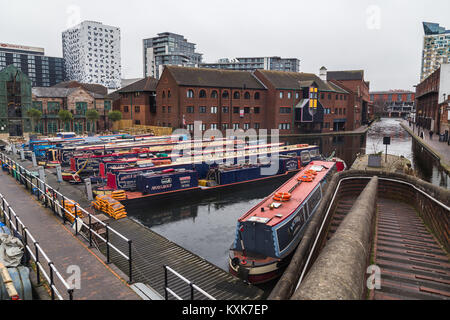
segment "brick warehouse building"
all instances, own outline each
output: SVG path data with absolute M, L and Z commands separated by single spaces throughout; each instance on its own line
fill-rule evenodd
M 267 89 L 251 72 L 170 66 L 166 66 L 157 85 L 157 110 L 152 125 L 180 128 L 184 127 L 190 130 L 194 130 L 194 121 L 203 121 L 202 130 L 213 129 L 223 130 L 230 129 L 251 129 L 267 128 L 267 121 L 265 112 Z
M 44 134 L 56 134 L 59 130 L 72 131 L 81 134 L 86 132 L 107 129 L 106 115 L 111 109 L 111 100 L 104 95 L 86 90 L 82 85 L 68 88 L 60 87 L 40 87 L 32 88 L 32 107 L 42 112 L 42 118 L 36 125 L 35 131 Z M 91 109 L 96 109 L 99 113 L 99 120 L 94 124 L 94 128 L 91 128 L 91 123 L 86 117 L 86 112 Z M 69 123 L 63 124 L 59 119 L 58 114 L 60 110 L 67 110 L 73 114 L 73 120 Z
M 443 115 L 445 112 L 443 105 L 450 94 L 450 64 L 442 64 L 440 68 L 435 71 L 416 86 L 416 107 L 417 111 L 416 116 L 416 123 L 423 128 L 434 131 L 436 133 L 445 134 L 448 129 L 448 116 L 446 121 Z
M 114 110 L 121 111 L 123 120 L 132 120 L 133 125 L 150 125 L 154 124 L 156 109 L 156 88 L 159 81 L 152 77 L 146 77 L 127 86 L 115 92 L 121 97 L 114 103 Z
M 364 80 L 364 70 L 349 70 L 347 71 L 326 71 L 326 79 L 334 83 L 349 93 L 349 108 L 347 114 L 347 123 L 348 127 L 347 130 L 354 130 L 374 119 L 373 104 L 370 99 L 369 91 L 370 83 Z
M 157 86 L 156 112 L 151 121 L 151 125 L 168 126 L 176 128 L 184 127 L 193 131 L 194 121 L 203 121 L 203 130 L 212 129 L 218 129 L 224 131 L 228 129 L 257 129 L 261 128 L 274 129 L 279 129 L 282 134 L 354 130 L 353 117 L 348 124 L 348 110 L 354 110 L 354 94 L 343 89 L 340 85 L 330 81 L 326 81 L 326 72 L 321 78 L 313 74 L 257 70 L 253 72 L 167 66 L 163 72 Z M 315 97 L 317 108 L 314 112 L 314 116 L 309 120 L 310 92 L 311 88 L 316 88 Z
M 305 73 L 255 70 L 254 75 L 268 88 L 266 114 L 269 128 L 279 128 L 281 133 L 305 133 L 320 132 L 341 131 L 346 130 L 346 117 L 347 111 L 348 93 L 337 85 L 323 80 L 314 74 Z M 317 107 L 313 116 L 308 117 L 311 88 L 318 90 L 315 96 L 317 100 Z

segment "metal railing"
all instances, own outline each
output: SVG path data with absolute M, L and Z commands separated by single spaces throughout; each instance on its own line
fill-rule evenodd
M 112 228 L 106 223 L 100 220 L 80 206 L 74 201 L 64 195 L 34 175 L 18 163 L 7 156 L 3 153 L 0 153 L 0 159 L 2 164 L 6 164 L 11 175 L 13 175 L 18 182 L 24 185 L 27 190 L 36 195 L 36 199 L 52 210 L 54 214 L 63 219 L 63 224 L 68 220 L 67 216 L 72 218 L 76 236 L 80 235 L 88 242 L 91 248 L 95 239 L 103 242 L 106 246 L 106 264 L 111 263 L 111 258 L 110 247 L 128 262 L 128 272 L 129 284 L 133 281 L 132 264 L 133 261 L 131 252 L 132 244 L 132 240 L 127 238 Z M 127 243 L 128 251 L 127 255 L 110 242 L 110 234 L 114 234 Z M 106 231 L 104 237 L 92 228 L 93 223 L 100 224 Z M 65 205 L 67 201 L 74 203 L 74 213 L 70 212 Z M 87 236 L 79 232 L 83 227 L 87 229 L 88 234 Z M 88 218 L 88 223 L 83 222 L 80 216 L 84 216 Z
M 2 194 L 0 194 L 0 202 L 1 200 L 0 210 L 1 216 L 4 224 L 10 228 L 13 234 L 14 233 L 22 236 L 21 240 L 26 250 L 23 255 L 28 254 L 34 262 L 36 267 L 36 281 L 39 286 L 41 283 L 41 273 L 49 285 L 51 297 L 54 301 L 56 297 L 60 300 L 65 300 L 55 285 L 55 280 L 58 279 L 60 283 L 66 290 L 70 301 L 73 300 L 73 293 L 74 289 L 69 286 L 51 260 L 12 208 Z
M 189 285 L 190 289 L 190 300 L 194 300 L 194 295 L 195 291 L 197 291 L 207 298 L 211 300 L 216 300 L 215 298 L 199 287 L 192 282 L 187 279 L 168 266 L 164 266 L 164 274 L 165 278 L 164 285 L 165 300 L 169 300 L 169 293 L 178 300 L 183 300 L 179 295 L 169 288 L 168 279 L 168 273 L 169 271 L 184 282 Z

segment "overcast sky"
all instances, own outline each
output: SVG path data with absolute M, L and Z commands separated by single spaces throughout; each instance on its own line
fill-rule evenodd
M 168 31 L 184 35 L 189 41 L 197 44 L 197 51 L 204 54 L 204 62 L 214 62 L 221 57 L 269 56 L 294 57 L 301 60 L 301 72 L 318 73 L 319 67 L 324 66 L 331 70 L 344 70 L 365 69 L 365 79 L 371 82 L 371 90 L 410 89 L 419 81 L 423 32 L 421 21 L 437 22 L 450 29 L 450 0 L 417 1 L 407 0 L 278 0 L 274 1 L 264 0 L 168 0 L 164 1 L 144 0 L 0 0 L 0 42 L 41 47 L 45 48 L 46 54 L 52 56 L 62 56 L 61 32 L 80 20 L 93 20 L 121 28 L 122 78 L 142 78 L 142 39 L 152 37 L 158 33 Z

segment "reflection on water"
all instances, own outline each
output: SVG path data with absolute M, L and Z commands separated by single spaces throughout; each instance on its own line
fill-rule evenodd
M 423 149 L 400 125 L 400 120 L 391 118 L 383 118 L 380 122 L 374 123 L 367 133 L 367 140 L 366 153 L 375 153 L 380 151 L 385 152 L 385 147 L 383 144 L 383 137 L 387 136 L 391 137 L 391 145 L 388 146 L 388 153 L 400 156 L 403 156 L 412 162 L 412 166 L 420 178 L 424 180 L 445 188 L 450 187 L 450 177 L 440 167 L 436 159 L 426 152 Z
M 200 200 L 187 200 L 155 206 L 147 210 L 136 210 L 128 212 L 129 215 L 154 231 L 192 252 L 200 256 L 221 268 L 227 271 L 228 251 L 234 240 L 237 219 L 243 214 L 261 201 L 282 184 L 273 182 L 249 189 L 240 191 L 236 193 L 230 192 Z
M 283 182 L 278 182 L 250 188 L 246 190 L 232 193 L 226 193 L 200 200 L 188 199 L 153 205 L 149 208 L 142 208 L 138 211 L 130 211 L 129 215 L 163 236 L 209 261 L 222 269 L 227 270 L 228 251 L 234 239 L 237 219 L 276 189 Z M 301 138 L 287 138 L 282 141 L 292 144 L 305 143 L 320 145 L 322 155 L 329 156 L 334 152 L 350 166 L 359 154 L 372 153 L 386 150 L 382 140 L 384 136 L 391 136 L 391 145 L 387 147 L 389 154 L 402 155 L 410 160 L 422 179 L 444 187 L 450 186 L 449 177 L 441 171 L 433 158 L 412 143 L 412 139 L 400 125 L 398 120 L 392 119 L 383 119 L 371 127 L 366 135 L 342 136 L 330 136 L 305 139 Z

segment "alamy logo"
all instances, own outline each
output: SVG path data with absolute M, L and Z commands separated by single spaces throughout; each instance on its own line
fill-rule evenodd
M 366 10 L 367 17 L 366 24 L 367 28 L 370 30 L 377 30 L 381 29 L 381 9 L 379 6 L 375 5 L 370 5 Z
M 380 290 L 381 288 L 381 268 L 376 265 L 372 265 L 367 268 L 367 269 L 366 273 L 371 275 L 368 278 L 366 283 L 369 290 Z
M 67 7 L 66 12 L 68 15 L 66 23 L 66 27 L 69 29 L 81 23 L 81 9 L 79 6 L 75 5 L 71 5 Z
M 66 281 L 69 286 L 73 289 L 81 289 L 81 271 L 79 266 L 77 265 L 71 265 L 67 267 L 66 273 L 70 274 Z

